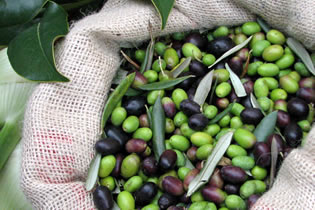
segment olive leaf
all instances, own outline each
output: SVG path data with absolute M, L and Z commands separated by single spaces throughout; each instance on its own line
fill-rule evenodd
M 175 2 L 175 0 L 151 0 L 151 1 L 155 7 L 158 12 L 162 23 L 161 26 L 162 31 L 165 28 L 167 21 L 169 15 L 172 9 Z
M 300 42 L 293 38 L 289 37 L 286 42 L 287 44 L 292 50 L 303 62 L 309 71 L 314 75 L 315 75 L 315 68 L 313 64 L 312 60 L 309 54 L 302 44 Z
M 278 150 L 275 138 L 273 137 L 271 145 L 271 161 L 270 176 L 270 180 L 269 185 L 271 189 L 272 186 L 274 181 L 276 169 L 277 160 L 278 156 Z
M 85 183 L 85 187 L 87 191 L 91 191 L 93 189 L 97 182 L 99 169 L 101 160 L 101 154 L 97 153 L 94 158 L 91 162 L 90 167 L 88 171 L 88 174 L 87 179 Z
M 175 78 L 181 74 L 189 65 L 192 59 L 193 58 L 190 57 L 186 58 L 183 62 L 179 64 L 171 71 L 173 79 L 174 78 Z
M 194 169 L 195 167 L 194 166 L 188 158 L 186 154 L 184 152 L 183 154 L 186 160 L 185 167 L 186 167 L 190 169 Z
M 266 23 L 267 22 L 260 17 L 257 17 L 257 22 L 261 27 L 266 34 L 270 29 L 270 26 Z
M 165 142 L 164 144 L 165 136 L 165 115 L 163 107 L 162 108 L 161 98 L 162 97 L 158 96 L 153 107 L 152 116 L 151 114 L 152 120 L 153 140 L 153 149 L 156 160 L 159 160 L 159 158 L 161 155 L 165 150 Z
M 141 65 L 140 70 L 141 73 L 143 73 L 147 70 L 151 68 L 153 56 L 154 54 L 154 43 L 155 43 L 154 39 L 151 39 L 151 40 L 147 47 L 145 56 L 144 60 Z
M 243 97 L 247 95 L 247 94 L 243 85 L 240 79 L 231 69 L 227 63 L 225 63 L 225 67 L 228 71 L 230 74 L 230 79 L 234 88 L 235 92 L 238 97 Z
M 264 116 L 266 116 L 266 113 L 263 111 L 255 97 L 253 93 L 250 93 L 250 100 L 253 107 L 253 108 L 257 108 L 260 109 Z
M 251 36 L 243 42 L 237 45 L 226 52 L 211 65 L 208 68 L 210 69 L 218 63 L 227 57 L 235 53 L 246 46 L 251 40 L 252 38 L 252 36 Z
M 231 105 L 230 103 L 227 108 L 222 111 L 222 112 L 217 115 L 216 116 L 216 117 L 209 122 L 208 125 L 214 124 L 221 120 L 221 119 L 231 111 L 235 103 L 234 101 Z
M 230 144 L 231 143 L 234 132 L 231 131 L 221 137 L 210 155 L 207 159 L 207 160 L 204 166 L 200 172 L 191 182 L 188 187 L 187 197 L 188 196 L 190 196 L 195 192 L 202 186 L 206 184 L 209 180 L 215 168 L 223 156 Z
M 118 85 L 127 77 L 128 71 L 122 69 L 118 69 L 115 76 L 112 81 L 112 84 L 116 84 Z
M 274 131 L 276 126 L 277 116 L 277 111 L 275 111 L 270 113 L 262 119 L 262 121 L 257 125 L 255 131 L 254 129 L 254 134 L 256 137 L 258 142 L 264 142 L 266 141 L 268 136 L 272 134 Z
M 138 88 L 142 90 L 148 90 L 146 91 L 155 90 L 159 90 L 169 88 L 174 86 L 180 83 L 189 78 L 194 77 L 194 75 L 189 75 L 187 76 L 182 77 L 174 79 L 173 79 L 157 82 L 155 82 L 139 86 Z
M 201 106 L 203 105 L 210 91 L 213 79 L 214 71 L 211 71 L 205 75 L 203 79 L 201 80 L 196 90 L 195 96 L 194 97 L 194 101 L 200 105 Z
M 21 76 L 34 81 L 65 82 L 70 81 L 58 72 L 55 65 L 54 54 L 54 43 L 56 39 L 65 35 L 68 31 L 67 14 L 64 9 L 53 2 L 48 1 L 44 14 L 39 23 L 33 25 L 15 37 L 9 44 L 7 53 L 11 64 L 14 70 Z

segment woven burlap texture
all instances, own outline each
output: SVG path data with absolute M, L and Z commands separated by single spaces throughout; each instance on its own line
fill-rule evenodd
M 68 83 L 60 83 L 40 84 L 34 92 L 28 104 L 25 116 L 23 134 L 23 156 L 21 185 L 27 197 L 36 209 L 94 209 L 91 193 L 85 191 L 84 184 L 91 159 L 94 155 L 94 144 L 99 139 L 101 115 L 110 85 L 121 60 L 119 53 L 120 46 L 130 43 L 136 43 L 149 38 L 148 25 L 149 20 L 153 26 L 153 32 L 155 36 L 181 31 L 202 28 L 212 28 L 218 25 L 237 25 L 255 19 L 253 15 L 230 0 L 197 0 L 191 1 L 177 0 L 176 5 L 170 16 L 167 27 L 162 33 L 160 29 L 160 20 L 152 5 L 147 1 L 136 0 L 132 1 L 122 0 L 112 0 L 107 2 L 101 11 L 96 14 L 91 15 L 74 24 L 69 33 L 56 47 L 56 63 L 59 70 L 72 81 Z M 305 183 L 304 178 L 314 167 L 314 161 L 300 162 L 306 153 L 306 149 L 299 149 L 289 156 L 280 174 L 284 174 L 282 179 L 278 178 L 275 184 L 277 193 L 281 196 L 283 190 L 293 196 L 293 200 L 299 196 L 303 198 L 296 204 L 307 206 L 314 202 L 314 198 L 307 198 L 307 192 L 303 191 Z M 298 171 L 291 175 L 293 162 L 299 167 L 305 169 L 302 174 Z M 299 187 L 303 195 L 293 195 L 286 189 L 295 186 L 291 192 L 295 193 Z M 268 202 L 263 198 L 259 202 L 263 206 L 267 206 Z M 268 205 L 276 206 L 279 201 L 271 199 L 274 203 Z M 265 196 L 270 199 L 271 191 Z M 282 206 L 278 209 L 292 209 Z M 314 193 L 314 187 L 310 190 Z

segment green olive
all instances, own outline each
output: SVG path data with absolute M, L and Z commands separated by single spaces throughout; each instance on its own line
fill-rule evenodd
M 204 115 L 209 119 L 212 119 L 216 116 L 218 112 L 218 108 L 216 106 L 212 105 L 209 105 L 205 107 L 203 111 Z
M 254 62 L 249 64 L 248 67 L 247 73 L 249 76 L 253 76 L 257 74 L 257 70 L 259 66 L 263 64 L 263 62 L 261 61 L 256 61 Z
M 165 61 L 166 60 L 161 59 L 157 59 L 153 62 L 152 67 L 152 69 L 157 72 L 161 72 L 161 70 L 165 70 L 166 69 L 166 65 L 167 65 Z
M 148 81 L 150 83 L 157 81 L 158 77 L 158 73 L 156 71 L 152 70 L 148 70 L 146 71 L 145 71 L 143 75 L 144 75 L 145 79 L 146 77 Z
M 262 56 L 265 61 L 271 62 L 275 61 L 279 59 L 283 56 L 284 52 L 283 47 L 280 45 L 272 45 L 264 49 Z
M 211 54 L 207 54 L 203 56 L 202 61 L 204 65 L 209 66 L 213 64 L 216 60 L 215 56 Z
M 162 42 L 156 42 L 154 46 L 154 49 L 157 54 L 161 56 L 163 55 L 166 48 L 166 45 Z
M 181 111 L 179 112 L 177 112 L 174 118 L 174 123 L 176 127 L 180 127 L 183 123 L 187 123 L 188 121 L 188 117 Z
M 304 132 L 309 132 L 311 129 L 311 125 L 309 121 L 307 120 L 302 120 L 297 123 L 297 124 L 301 127 Z
M 271 77 L 275 76 L 279 74 L 279 67 L 276 65 L 272 63 L 265 63 L 263 64 L 258 67 L 257 71 L 260 76 Z
M 280 84 L 283 89 L 288 93 L 293 94 L 297 92 L 299 88 L 299 86 L 298 82 L 288 75 L 286 75 L 280 78 Z
M 246 199 L 252 195 L 255 194 L 256 190 L 256 184 L 252 181 L 254 180 L 250 180 L 248 181 L 247 181 L 241 185 L 240 190 L 240 194 L 243 199 Z
M 117 197 L 117 203 L 120 209 L 123 210 L 134 210 L 135 208 L 135 200 L 131 193 L 127 191 L 123 191 L 119 193 Z
M 211 153 L 213 149 L 213 145 L 211 144 L 207 144 L 203 145 L 197 149 L 196 156 L 199 160 L 206 160 Z
M 174 40 L 178 40 L 179 41 L 184 39 L 185 37 L 185 33 L 183 32 L 176 32 L 172 34 L 172 37 Z
M 234 103 L 233 108 L 232 106 L 231 112 L 233 115 L 240 116 L 241 112 L 246 108 L 244 106 L 238 103 Z
M 254 22 L 250 21 L 252 22 L 247 22 L 242 25 L 242 32 L 247 35 L 249 36 L 261 31 L 261 27 L 260 26 L 257 22 Z
M 265 40 L 265 34 L 262 32 L 258 32 L 254 34 L 250 42 L 250 48 L 254 49 L 253 48 L 253 46 L 254 46 L 256 42 L 263 40 Z
M 159 206 L 156 204 L 150 204 L 145 206 L 140 210 L 159 210 Z
M 173 100 L 175 104 L 177 109 L 180 109 L 180 104 L 183 100 L 188 99 L 188 95 L 187 94 L 183 89 L 178 88 L 176 89 L 172 92 L 172 100 Z
M 228 126 L 230 123 L 231 118 L 230 115 L 226 115 L 221 119 L 220 119 L 218 123 L 220 126 L 221 127 L 223 128 Z
M 103 186 L 105 186 L 111 191 L 113 191 L 114 190 L 116 186 L 114 178 L 112 176 L 108 176 L 100 180 L 100 184 Z
M 253 168 L 255 166 L 255 162 L 254 158 L 253 158 L 249 156 L 237 156 L 232 159 L 232 165 L 239 167 L 245 170 L 249 170 Z
M 152 137 L 153 133 L 152 135 L 152 131 L 151 129 L 146 127 L 141 127 L 143 128 L 138 128 L 133 134 L 133 138 L 139 139 L 143 139 L 145 141 L 150 141 Z
M 226 97 L 231 92 L 232 88 L 230 84 L 226 82 L 224 82 L 220 83 L 216 88 L 215 91 L 217 96 L 220 98 Z
M 240 196 L 236 195 L 231 194 L 233 195 L 228 195 L 225 200 L 225 204 L 228 209 L 233 210 L 245 210 L 246 208 L 246 204 L 244 200 L 243 200 Z
M 225 69 L 217 69 L 215 70 L 214 71 L 214 79 L 217 79 L 219 83 L 223 82 L 227 82 L 228 81 L 230 76 L 229 72 Z
M 266 169 L 256 165 L 256 166 L 253 167 L 251 171 L 251 173 L 254 179 L 258 180 L 262 180 L 266 178 L 265 177 L 267 176 L 267 171 Z
M 219 133 L 221 128 L 220 127 L 218 124 L 213 124 L 209 125 L 202 131 L 208 134 L 213 137 L 214 136 L 215 136 Z
M 198 147 L 199 147 L 206 144 L 212 144 L 213 142 L 213 141 L 212 137 L 208 134 L 204 132 L 196 132 L 192 134 L 190 138 L 191 142 Z
M 99 174 L 98 172 L 99 177 L 104 178 L 108 176 L 109 176 L 109 175 L 113 170 L 116 164 L 116 158 L 112 155 L 107 155 L 109 156 L 104 156 L 101 160 L 99 171 Z
M 300 81 L 301 77 L 298 72 L 294 71 L 293 71 L 288 74 L 292 79 L 293 79 L 298 82 Z
M 190 138 L 192 134 L 196 133 L 195 132 L 195 130 L 191 129 L 188 124 L 189 123 L 184 123 L 180 126 L 180 130 L 182 134 L 186 137 Z
M 164 96 L 165 92 L 164 90 L 152 90 L 154 91 L 150 91 L 147 96 L 147 100 L 148 104 L 153 105 L 158 97 L 159 95 L 162 98 Z
M 274 89 L 270 94 L 270 96 L 271 100 L 276 101 L 281 99 L 286 100 L 288 95 L 286 91 L 280 88 L 276 88 L 278 89 Z
M 247 38 L 248 37 L 244 34 L 242 33 L 238 33 L 240 34 L 235 35 L 233 39 L 234 43 L 237 45 L 238 45 L 244 42 Z
M 294 69 L 302 76 L 304 77 L 308 77 L 311 76 L 310 72 L 309 72 L 304 64 L 305 63 L 300 62 L 296 62 L 294 65 Z
M 232 144 L 228 147 L 228 148 L 226 153 L 228 157 L 233 158 L 239 156 L 245 156 L 247 155 L 247 151 L 242 147 L 238 145 Z
M 218 37 L 227 36 L 229 34 L 229 30 L 228 27 L 224 26 L 222 26 L 218 27 L 213 33 L 213 35 L 216 39 Z
M 126 112 L 125 108 L 121 107 L 116 107 L 113 111 L 111 116 L 111 120 L 112 124 L 116 126 L 120 126 L 126 118 L 127 116 L 127 110 Z
M 130 116 L 128 117 L 127 117 L 124 121 L 122 125 L 123 130 L 127 133 L 131 133 L 137 130 L 139 126 L 139 122 L 140 124 L 138 117 L 134 116 Z
M 271 77 L 264 77 L 263 79 L 266 83 L 269 89 L 269 90 L 273 90 L 277 88 L 278 88 L 279 84 L 277 80 L 275 78 Z
M 177 53 L 175 49 L 173 48 L 167 48 L 164 53 L 163 58 L 165 61 L 167 65 L 170 69 L 174 68 L 179 62 L 179 58 Z
M 283 44 L 285 43 L 286 39 L 282 32 L 278 31 L 279 30 L 272 29 L 267 32 L 267 40 L 274 44 L 284 45 Z
M 138 173 L 140 167 L 140 163 L 141 161 L 138 155 L 134 153 L 132 153 L 123 159 L 121 167 L 121 175 L 125 178 L 129 178 L 133 176 Z
M 257 99 L 258 104 L 259 104 L 263 111 L 267 112 L 270 108 L 271 104 L 271 102 L 269 98 L 267 97 L 261 97 Z
M 202 195 L 201 190 L 199 190 L 195 192 L 191 195 L 191 202 L 193 203 L 197 202 L 204 201 L 204 199 Z
M 271 43 L 269 41 L 265 40 L 260 40 L 256 42 L 255 43 L 252 48 L 253 52 L 252 50 L 252 55 L 255 56 L 260 57 L 263 53 L 265 49 L 271 45 Z
M 124 186 L 124 190 L 129 192 L 132 193 L 134 192 L 142 186 L 143 182 L 142 178 L 139 176 L 133 176 L 126 181 L 128 182 L 125 182 Z
M 256 97 L 258 98 L 263 97 L 267 97 L 269 94 L 269 90 L 268 86 L 266 82 L 263 78 L 259 78 L 261 79 L 257 79 L 254 84 L 254 92 Z
M 140 49 L 139 49 L 135 51 L 135 57 L 138 62 L 142 63 L 144 60 L 146 52 L 144 50 Z
M 185 43 L 182 47 L 182 51 L 184 56 L 187 57 L 191 57 L 193 59 L 201 59 L 202 55 L 202 54 L 199 48 L 195 45 L 191 43 Z
M 251 132 L 247 130 L 242 128 L 238 128 L 234 133 L 234 140 L 241 146 L 246 149 L 249 149 L 253 147 L 256 142 L 256 138 L 254 134 Z
M 173 120 L 169 118 L 166 118 L 165 121 L 165 132 L 168 133 L 173 133 L 175 129 L 175 126 Z
M 177 167 L 181 167 L 185 166 L 186 162 L 186 159 L 182 152 L 176 149 L 173 149 L 173 151 L 175 151 L 177 156 L 176 165 Z
M 283 76 L 287 75 L 291 72 L 293 72 L 289 69 L 284 69 L 286 70 L 281 70 L 279 73 L 278 77 L 281 78 Z
M 293 65 L 293 64 L 295 60 L 295 59 L 294 55 L 290 54 L 284 54 L 280 59 L 276 61 L 276 65 L 280 68 L 279 69 L 283 70 L 281 69 L 286 69 Z
M 235 129 L 240 128 L 244 125 L 243 124 L 240 118 L 241 117 L 235 116 L 231 118 L 230 123 L 230 127 Z
M 181 167 L 179 168 L 177 173 L 179 178 L 180 178 L 183 182 L 186 176 L 191 170 L 190 168 L 185 167 Z
M 172 137 L 171 135 L 170 142 L 172 146 L 172 148 L 177 149 L 183 152 L 184 152 L 190 147 L 190 143 L 188 139 L 186 137 L 179 135 L 173 135 Z

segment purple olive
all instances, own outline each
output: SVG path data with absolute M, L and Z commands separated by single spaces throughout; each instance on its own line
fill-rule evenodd
M 288 103 L 287 107 L 290 115 L 299 119 L 303 119 L 306 118 L 309 112 L 309 107 L 305 101 L 301 99 L 297 98 L 292 98 Z
M 300 144 L 303 136 L 303 132 L 300 126 L 298 126 L 295 122 L 291 122 L 285 129 L 284 132 L 284 136 L 286 141 L 288 145 L 288 146 L 296 148 L 294 147 L 296 147 Z
M 229 194 L 238 194 L 239 192 L 239 188 L 241 188 L 237 185 L 231 184 L 226 184 L 224 187 L 224 191 Z
M 204 165 L 204 161 L 198 161 L 196 164 L 196 169 L 201 170 L 202 169 Z
M 310 77 L 302 79 L 299 81 L 299 87 L 302 88 L 313 88 L 314 90 L 315 86 L 315 79 Z
M 141 139 L 130 139 L 126 144 L 125 146 L 125 150 L 129 153 L 142 153 L 146 150 L 147 146 L 147 145 L 146 141 L 145 141 Z
M 280 100 L 276 100 L 274 103 L 274 109 L 277 110 L 282 110 L 287 112 L 287 104 L 286 100 L 282 99 L 278 99 Z
M 262 142 L 257 142 L 255 145 L 253 152 L 256 162 L 256 164 L 260 166 L 265 168 L 266 167 L 270 166 L 271 160 L 271 154 L 270 156 L 271 151 L 269 146 L 266 143 Z
M 315 90 L 312 88 L 300 88 L 297 92 L 297 97 L 298 97 L 302 99 L 308 103 L 315 103 Z
M 187 196 L 187 193 L 184 193 L 184 194 L 180 196 L 180 202 L 183 203 L 187 204 L 191 202 L 190 197 Z
M 93 193 L 93 199 L 94 203 L 97 208 L 97 209 L 102 210 L 108 210 L 112 209 L 113 205 L 113 200 L 111 191 L 106 187 L 104 186 L 98 186 Z
M 222 189 L 224 184 L 224 182 L 221 176 L 220 171 L 217 167 L 210 178 L 208 185 L 209 186 L 216 187 Z
M 168 193 L 165 193 L 161 195 L 158 201 L 158 206 L 159 204 L 160 209 L 166 209 L 171 206 L 177 204 L 177 198 L 174 196 Z
M 189 160 L 193 162 L 196 160 L 197 160 L 196 153 L 198 148 L 194 146 L 190 147 L 187 151 L 186 154 Z
M 136 72 L 134 81 L 133 82 L 131 86 L 134 88 L 138 88 L 138 87 L 148 83 L 148 81 L 146 77 L 143 77 L 145 76 L 141 73 L 137 71 L 134 72 Z
M 199 170 L 195 168 L 190 171 L 188 173 L 185 177 L 184 182 L 184 189 L 187 190 L 190 183 L 199 173 L 200 170 Z
M 199 76 L 197 77 L 201 77 L 205 75 L 208 71 L 207 65 L 206 67 L 203 63 L 202 63 L 196 60 L 192 60 L 189 65 L 189 69 L 193 74 L 194 75 Z
M 149 127 L 149 122 L 147 114 L 143 114 L 139 116 L 139 119 L 140 127 Z
M 213 202 L 217 204 L 221 204 L 225 199 L 225 196 L 224 191 L 223 191 L 219 188 L 214 187 L 210 186 L 206 186 L 201 190 L 202 196 L 203 196 L 205 200 Z
M 111 173 L 112 176 L 117 178 L 118 177 L 120 176 L 120 173 L 122 162 L 124 158 L 124 156 L 123 155 L 119 153 L 120 154 L 116 154 L 115 159 L 116 159 L 116 163 L 114 168 L 112 172 Z
M 253 92 L 254 83 L 250 80 L 248 80 L 244 83 L 243 84 L 244 88 L 247 94 L 249 94 Z
M 145 175 L 150 176 L 151 176 L 157 173 L 158 169 L 158 164 L 154 157 L 152 156 L 145 158 L 142 163 L 142 168 Z
M 283 152 L 284 148 L 284 141 L 280 135 L 278 134 L 271 134 L 268 138 L 266 144 L 267 142 L 267 144 L 269 147 L 270 149 L 272 144 L 273 139 L 274 139 L 277 147 L 278 152 Z
M 192 115 L 189 119 L 188 124 L 191 129 L 196 130 L 202 130 L 206 127 L 208 123 L 208 119 L 205 115 L 201 114 L 196 114 Z
M 246 181 L 248 177 L 244 170 L 241 168 L 234 166 L 223 166 L 220 171 L 222 177 L 224 181 L 234 184 L 240 184 Z
M 176 113 L 176 109 L 175 104 L 172 99 L 168 97 L 164 97 L 163 99 L 162 97 L 162 102 L 163 108 L 165 112 L 165 115 L 170 118 L 174 117 Z
M 246 108 L 241 112 L 241 116 L 240 114 L 243 123 L 247 124 L 251 124 L 256 125 L 262 120 L 264 116 L 260 109 L 256 108 Z
M 186 36 L 185 40 L 186 44 L 188 42 L 193 44 L 197 46 L 199 49 L 204 50 L 206 46 L 207 42 L 206 38 L 201 35 L 200 33 L 194 32 Z
M 118 141 L 112 138 L 106 138 L 101 140 L 100 140 L 96 142 L 95 147 L 95 149 L 96 151 L 104 156 L 108 155 L 115 154 L 120 151 L 122 147 Z
M 157 185 L 152 182 L 146 182 L 145 184 L 141 186 L 141 188 L 136 191 L 135 194 L 135 200 L 136 204 L 141 205 L 141 206 L 149 204 L 153 198 L 154 198 L 157 193 L 158 189 L 157 190 Z
M 171 150 L 166 150 L 161 154 L 158 165 L 161 170 L 166 171 L 173 169 L 175 167 L 177 159 L 177 155 L 175 151 Z
M 251 195 L 248 199 L 247 202 L 247 204 L 249 209 L 252 207 L 261 196 L 256 194 Z
M 240 102 L 241 98 L 238 97 L 235 92 L 234 89 L 232 89 L 230 94 L 229 95 L 229 101 L 234 102 L 235 101 L 236 102 Z
M 145 112 L 145 110 L 146 98 L 143 96 L 136 96 L 132 97 L 128 98 L 130 99 L 124 100 L 122 105 L 126 110 L 129 116 L 130 115 L 134 115 L 138 116 Z
M 287 126 L 290 122 L 290 116 L 287 112 L 280 110 L 278 110 L 277 115 L 277 126 L 280 126 L 278 127 L 283 128 Z
M 235 46 L 235 44 L 232 39 L 231 39 L 228 37 L 219 37 L 209 42 L 207 48 L 209 52 L 210 53 L 214 55 L 218 58 L 219 57 L 229 50 Z
M 243 68 L 243 60 L 239 57 L 235 56 L 231 58 L 228 62 L 229 67 L 231 68 L 233 72 L 239 76 L 242 74 Z
M 183 100 L 180 104 L 180 110 L 184 112 L 187 116 L 191 116 L 192 115 L 201 113 L 200 109 L 200 105 L 194 101 L 189 99 L 187 99 Z
M 186 208 L 182 206 L 175 206 L 173 205 L 169 207 L 168 206 L 167 210 L 185 210 Z
M 248 48 L 245 48 L 241 49 L 241 50 L 237 52 L 236 56 L 240 57 L 242 60 L 242 61 L 246 61 L 249 54 L 249 49 Z
M 183 194 L 184 194 L 184 188 L 183 184 L 181 180 L 175 177 L 171 176 L 167 176 L 163 179 L 162 184 L 163 190 L 170 194 L 174 196 L 179 196 Z
M 223 109 L 227 108 L 229 104 L 229 100 L 226 98 L 218 98 L 216 101 L 216 105 L 219 109 Z

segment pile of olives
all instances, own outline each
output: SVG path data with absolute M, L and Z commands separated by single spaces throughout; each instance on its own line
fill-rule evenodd
M 303 63 L 286 44 L 286 37 L 280 31 L 273 29 L 264 34 L 258 22 L 247 22 L 241 26 L 230 28 L 223 26 L 201 33 L 199 31 L 181 32 L 158 38 L 154 46 L 152 68 L 142 73 L 133 65 L 127 61 L 122 64 L 121 68 L 126 69 L 131 73 L 136 72 L 132 87 L 133 93 L 126 94 L 113 111 L 105 127 L 106 138 L 99 140 L 94 147 L 102 156 L 99 172 L 99 184 L 94 191 L 94 203 L 98 209 L 112 209 L 115 203 L 123 210 L 141 209 L 146 210 L 156 210 L 160 209 L 177 210 L 185 209 L 194 210 L 207 209 L 211 210 L 242 209 L 249 209 L 269 187 L 269 179 L 271 160 L 271 146 L 273 139 L 276 143 L 279 158 L 277 168 L 292 149 L 298 147 L 309 131 L 314 120 L 315 80 Z M 191 196 L 187 196 L 188 186 L 203 168 L 206 160 L 212 152 L 220 138 L 229 131 L 234 131 L 232 142 L 214 171 L 209 181 Z M 152 139 L 154 134 L 148 113 L 152 111 L 152 107 L 159 96 L 166 119 L 161 123 L 165 124 L 165 150 L 158 159 L 154 155 Z M 189 57 L 192 59 L 188 67 L 184 69 L 180 76 L 195 75 L 174 86 L 158 90 L 142 91 L 138 88 L 146 84 L 172 80 L 172 71 Z M 278 109 L 276 124 L 278 131 L 271 134 L 265 142 L 258 142 L 254 134 L 254 130 L 264 117 L 264 113 L 270 113 Z M 201 106 L 194 101 L 195 92 L 201 80 L 210 70 L 214 71 L 214 82 L 205 103 Z M 247 93 L 246 97 L 237 97 L 229 73 L 225 68 L 226 62 L 237 76 L 239 76 Z M 124 50 L 140 67 L 146 58 L 146 43 L 138 48 Z M 245 41 L 251 35 L 251 41 L 242 49 L 221 61 L 212 68 L 208 68 L 221 56 L 235 46 Z M 232 104 L 231 110 L 215 123 L 210 122 Z M 260 108 L 254 107 L 250 98 L 251 93 L 257 98 Z

